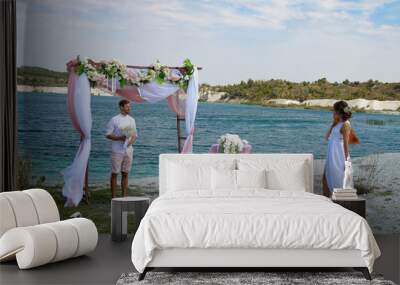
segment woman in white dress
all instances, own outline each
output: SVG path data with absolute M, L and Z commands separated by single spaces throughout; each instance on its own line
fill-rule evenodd
M 359 143 L 359 141 L 352 130 L 349 120 L 352 115 L 351 109 L 345 101 L 337 101 L 333 107 L 333 122 L 326 136 L 328 143 L 328 148 L 323 178 L 323 194 L 329 198 L 334 188 L 343 188 L 344 175 L 345 171 L 345 162 L 350 159 L 349 148 L 349 143 Z

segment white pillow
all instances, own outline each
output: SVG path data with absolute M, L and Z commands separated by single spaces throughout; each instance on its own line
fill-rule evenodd
M 238 159 L 238 166 L 239 170 L 257 170 L 266 169 L 267 173 L 267 188 L 273 190 L 305 191 L 309 191 L 311 183 L 310 178 L 310 169 L 308 160 L 297 160 L 289 157 L 283 159 L 275 157 L 269 159 L 263 159 L 259 158 L 253 159 Z
M 267 188 L 267 174 L 266 169 L 261 169 L 263 170 L 238 170 L 236 171 L 237 179 L 237 187 L 238 189 L 249 188 Z
M 189 166 L 181 164 L 169 163 L 168 175 L 167 182 L 169 191 L 183 191 L 192 190 L 211 189 L 211 167 L 191 165 Z
M 236 170 L 228 169 L 220 169 L 212 168 L 211 172 L 212 176 L 211 180 L 212 182 L 212 189 L 215 191 L 231 191 L 236 190 L 236 183 L 237 185 L 236 178 Z
M 297 163 L 292 165 L 284 170 L 274 169 L 267 169 L 267 189 L 277 190 L 300 191 L 306 192 L 307 190 L 308 180 L 306 176 L 305 163 Z

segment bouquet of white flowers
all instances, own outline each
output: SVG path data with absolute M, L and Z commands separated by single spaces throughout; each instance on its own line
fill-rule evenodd
M 229 133 L 222 136 L 218 139 L 219 148 L 219 152 L 222 153 L 233 154 L 240 153 L 243 149 L 244 145 L 249 143 L 245 140 L 241 140 L 239 136 L 235 134 L 229 134 Z
M 353 175 L 353 171 L 352 164 L 350 160 L 346 160 L 345 163 L 345 170 L 343 184 L 343 189 L 354 189 Z
M 129 127 L 125 127 L 121 129 L 122 135 L 123 135 L 127 138 L 126 139 L 124 143 L 124 148 L 125 150 L 128 146 L 129 141 L 132 136 L 136 134 L 136 133 L 135 129 L 128 126 Z
M 115 93 L 116 89 L 119 88 L 116 83 L 118 82 L 120 87 L 123 88 L 128 82 L 127 66 L 119 61 L 115 59 L 113 59 L 109 61 L 101 61 L 101 73 L 104 74 L 107 79 L 111 79 L 111 89 L 112 93 Z M 108 86 L 108 80 L 107 82 L 107 88 Z

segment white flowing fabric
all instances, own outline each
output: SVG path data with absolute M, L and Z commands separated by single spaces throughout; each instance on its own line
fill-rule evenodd
M 197 111 L 198 97 L 199 97 L 198 90 L 198 71 L 196 66 L 192 75 L 189 81 L 187 91 L 185 113 L 185 117 L 186 139 L 181 153 L 191 153 L 192 151 L 193 136 L 195 119 Z M 174 84 L 169 83 L 159 84 L 155 82 L 151 82 L 138 88 L 140 96 L 145 100 L 150 103 L 155 103 L 170 96 L 180 89 Z
M 194 126 L 195 119 L 197 110 L 198 98 L 198 73 L 197 68 L 196 68 L 189 82 L 187 90 L 186 108 L 185 112 L 186 134 L 187 135 L 189 135 L 191 130 Z
M 141 97 L 145 100 L 150 103 L 155 103 L 164 99 L 165 99 L 174 93 L 178 90 L 179 90 L 179 87 L 173 84 L 169 83 L 159 84 L 155 82 L 151 82 L 149 83 L 139 87 L 139 92 Z
M 74 98 L 73 103 L 73 107 L 75 111 L 77 121 L 83 134 L 82 140 L 77 153 L 72 164 L 62 171 L 64 178 L 63 196 L 67 198 L 66 206 L 78 205 L 83 195 L 83 188 L 86 169 L 91 147 L 91 135 L 90 135 L 92 124 L 91 107 L 90 109 L 91 94 L 89 82 L 86 75 L 82 74 L 76 79 Z
M 90 134 L 92 125 L 92 121 L 90 105 L 90 96 L 91 92 L 88 78 L 85 74 L 81 74 L 72 85 L 74 89 L 72 93 L 72 110 L 70 110 L 71 117 L 73 122 L 81 131 L 82 139 L 77 153 L 72 164 L 62 171 L 64 178 L 63 194 L 67 199 L 66 206 L 78 205 L 83 196 L 83 188 L 87 164 L 89 158 L 91 146 Z M 196 67 L 194 67 L 194 72 L 189 81 L 188 86 L 185 107 L 186 133 L 187 137 L 183 148 L 182 153 L 191 153 L 193 140 L 194 126 L 197 108 L 198 94 L 198 72 Z M 159 84 L 155 82 L 151 82 L 142 86 L 138 87 L 139 93 L 141 98 L 150 103 L 155 103 L 172 95 L 178 91 L 179 87 L 171 83 L 167 83 Z
M 198 100 L 198 71 L 196 67 L 192 76 L 189 82 L 187 90 L 187 94 L 185 114 L 186 134 L 187 138 L 184 144 L 183 148 L 182 153 L 192 153 L 193 138 L 195 118 L 196 117 Z

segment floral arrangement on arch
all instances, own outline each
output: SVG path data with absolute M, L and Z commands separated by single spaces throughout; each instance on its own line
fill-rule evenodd
M 86 58 L 82 60 L 78 56 L 75 67 L 75 72 L 79 75 L 85 73 L 93 86 L 97 83 L 101 83 L 110 79 L 113 80 L 118 80 L 120 87 L 122 88 L 126 85 L 132 85 L 139 86 L 154 81 L 160 84 L 167 83 L 172 83 L 178 85 L 181 89 L 186 90 L 188 86 L 188 83 L 194 71 L 194 66 L 189 59 L 185 59 L 183 63 L 183 67 L 178 70 L 170 70 L 167 66 L 163 65 L 158 61 L 154 64 L 150 65 L 147 70 L 141 70 L 137 71 L 129 68 L 126 65 L 115 59 L 107 61 L 101 61 L 97 63 L 90 59 Z
M 231 134 L 227 133 L 227 134 L 221 136 L 218 140 L 219 148 L 219 152 L 221 153 L 232 154 L 236 154 L 242 152 L 245 145 L 249 143 L 247 142 L 249 141 L 243 140 L 236 134 Z

